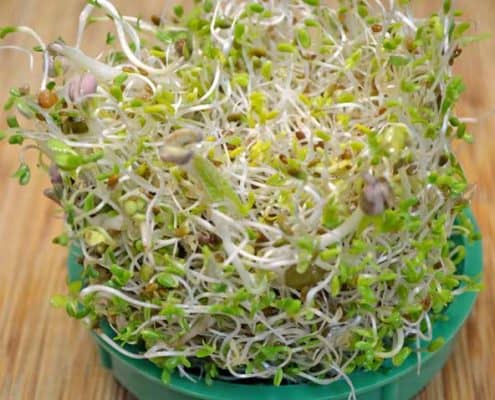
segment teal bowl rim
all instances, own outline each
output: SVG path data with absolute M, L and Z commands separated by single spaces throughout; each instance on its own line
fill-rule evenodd
M 348 383 L 342 378 L 328 385 L 304 384 L 291 384 L 278 387 L 268 384 L 247 384 L 240 382 L 214 381 L 213 385 L 208 385 L 202 380 L 198 379 L 194 382 L 180 376 L 176 373 L 172 375 L 170 383 L 166 385 L 161 382 L 161 370 L 148 360 L 134 359 L 123 355 L 100 338 L 97 334 L 92 332 L 99 345 L 129 367 L 147 379 L 157 382 L 178 393 L 207 400 L 251 400 L 268 390 L 274 390 L 279 398 L 286 400 L 298 400 L 306 398 L 313 400 L 327 400 L 330 393 L 336 397 L 349 394 L 350 390 Z M 386 385 L 419 368 L 417 358 L 413 353 L 400 367 L 383 367 L 379 370 L 374 372 L 359 371 L 351 373 L 349 377 L 353 384 L 356 395 L 362 394 Z M 477 292 L 466 292 L 456 297 L 443 313 L 447 317 L 445 321 L 436 321 L 433 325 L 433 339 L 440 337 L 445 339 L 446 344 L 453 340 L 470 313 L 477 297 Z M 466 256 L 459 268 L 464 274 L 474 277 L 482 274 L 483 264 L 482 241 L 469 242 L 463 237 L 462 242 L 466 248 Z M 80 253 L 74 246 L 70 251 L 68 260 L 69 270 L 69 281 L 80 279 L 82 268 L 77 261 Z M 470 208 L 463 211 L 473 223 L 478 232 L 479 228 Z M 424 364 L 434 357 L 436 353 L 422 353 L 421 363 Z M 103 330 L 110 334 L 108 325 L 101 325 Z

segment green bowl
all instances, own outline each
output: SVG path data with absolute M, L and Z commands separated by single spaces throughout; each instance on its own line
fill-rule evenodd
M 99 349 L 103 366 L 110 370 L 117 380 L 127 389 L 141 400 L 190 400 L 194 399 L 215 400 L 347 400 L 350 393 L 349 385 L 342 379 L 325 386 L 310 384 L 294 384 L 277 387 L 267 384 L 247 384 L 216 381 L 210 387 L 201 379 L 195 383 L 180 377 L 177 373 L 173 375 L 170 384 L 166 385 L 161 382 L 161 370 L 149 361 L 132 359 L 121 354 L 101 339 L 97 334 L 93 334 Z M 413 354 L 399 367 L 382 368 L 376 372 L 355 372 L 350 375 L 358 400 L 406 400 L 411 398 L 430 382 L 434 376 L 443 366 L 451 352 L 458 332 L 469 315 L 478 294 L 469 292 L 456 297 L 445 311 L 446 320 L 435 322 L 433 326 L 433 338 L 442 337 L 446 340 L 441 349 L 433 353 L 422 353 L 419 371 L 417 357 Z M 459 271 L 471 277 L 480 275 L 482 271 L 482 250 L 481 241 L 471 243 L 461 240 L 466 247 L 466 257 L 458 267 Z M 81 279 L 82 268 L 77 261 L 80 253 L 76 248 L 72 248 L 68 259 L 69 281 Z M 110 336 L 114 335 L 108 325 L 103 323 L 101 327 Z M 478 229 L 472 213 L 469 209 L 466 213 Z

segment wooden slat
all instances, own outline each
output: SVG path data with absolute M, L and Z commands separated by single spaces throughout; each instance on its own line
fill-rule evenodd
M 51 244 L 51 239 L 61 231 L 61 224 L 54 206 L 39 193 L 49 184 L 40 173 L 35 173 L 29 186 L 21 188 L 9 177 L 19 164 L 17 156 L 4 142 L 0 146 L 0 399 L 13 400 L 25 399 L 54 400 L 64 399 L 121 400 L 132 399 L 99 364 L 97 354 L 86 331 L 79 323 L 68 318 L 64 312 L 50 308 L 49 300 L 52 295 L 65 292 L 65 251 Z M 495 296 L 495 212 L 490 208 L 495 199 L 495 149 L 493 133 L 495 126 L 490 110 L 495 109 L 495 85 L 492 71 L 495 64 L 495 43 L 491 41 L 473 47 L 465 52 L 458 65 L 458 71 L 465 75 L 469 88 L 462 102 L 461 109 L 464 115 L 484 117 L 481 123 L 472 127 L 477 140 L 473 146 L 459 145 L 458 153 L 469 177 L 479 188 L 472 203 L 484 236 L 485 266 L 485 289 L 480 297 L 473 314 L 462 331 L 454 353 L 446 367 L 417 399 L 424 400 L 484 400 L 495 399 L 495 381 L 492 377 L 495 366 Z M 85 0 L 1 0 L 0 5 L 0 26 L 20 23 L 32 26 L 47 40 L 63 36 L 70 41 L 75 37 L 77 16 Z M 35 81 L 28 69 L 25 56 L 3 51 L 0 54 L 0 103 L 5 102 L 7 87 Z M 458 6 L 466 11 L 467 18 L 477 22 L 478 32 L 489 31 L 495 18 L 495 4 L 492 0 L 458 1 Z M 162 11 L 159 1 L 116 0 L 116 4 L 126 13 L 148 16 Z M 104 38 L 106 30 L 92 27 L 87 34 L 88 51 L 95 53 Z M 428 1 L 416 0 L 417 7 L 423 11 L 440 5 L 440 0 Z M 15 35 L 15 43 L 25 42 L 25 38 Z

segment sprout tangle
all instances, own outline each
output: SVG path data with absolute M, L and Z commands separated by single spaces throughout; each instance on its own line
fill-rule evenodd
M 408 1 L 341 1 L 337 7 L 324 6 L 318 0 L 249 2 L 245 1 L 198 1 L 190 13 L 177 6 L 171 16 L 154 17 L 149 21 L 121 15 L 109 0 L 90 1 L 81 13 L 75 46 L 60 40 L 47 45 L 28 27 L 3 27 L 0 37 L 22 32 L 37 42 L 33 51 L 5 45 L 1 48 L 42 53 L 45 67 L 40 91 L 13 89 L 7 103 L 10 144 L 31 143 L 24 148 L 39 151 L 41 167 L 51 175 L 53 187 L 44 192 L 64 209 L 67 232 L 55 240 L 60 244 L 75 243 L 83 252 L 84 282 L 71 283 L 69 296 L 57 296 L 53 301 L 94 327 L 103 316 L 117 334 L 113 340 L 98 331 L 104 340 L 130 357 L 149 359 L 162 369 L 165 382 L 174 370 L 191 379 L 270 379 L 276 384 L 309 381 L 323 385 L 347 376 L 356 369 L 376 370 L 388 359 L 398 366 L 414 351 L 420 358 L 422 341 L 432 341 L 432 323 L 455 296 L 477 285 L 455 271 L 465 249 L 448 240 L 455 232 L 474 238 L 473 228 L 461 212 L 468 204 L 469 187 L 450 145 L 455 138 L 471 141 L 464 122 L 452 110 L 465 86 L 450 68 L 464 45 L 474 38 L 465 35 L 468 26 L 446 0 L 440 12 L 422 19 L 413 15 Z M 113 24 L 97 59 L 81 51 L 87 25 L 105 22 Z M 30 169 L 23 159 L 16 175 L 22 184 L 29 182 Z M 142 353 L 129 353 L 121 347 L 126 343 L 146 345 Z M 14 111 L 34 122 L 35 128 L 21 128 Z

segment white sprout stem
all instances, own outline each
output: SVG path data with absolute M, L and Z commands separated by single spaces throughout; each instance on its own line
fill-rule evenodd
M 48 49 L 58 54 L 66 57 L 77 65 L 88 70 L 99 79 L 105 81 L 110 80 L 110 81 L 120 74 L 119 70 L 96 60 L 88 56 L 78 49 L 57 42 L 49 45 Z
M 377 357 L 386 358 L 391 358 L 398 354 L 403 347 L 404 345 L 404 333 L 402 329 L 398 329 L 396 333 L 396 336 L 394 336 L 394 344 L 393 349 L 388 352 L 375 352 L 375 353 Z
M 49 63 L 49 56 L 47 52 L 47 48 L 45 43 L 42 39 L 35 31 L 28 27 L 24 26 L 17 27 L 17 31 L 25 33 L 31 36 L 36 40 L 40 47 L 43 52 L 43 75 L 41 83 L 41 88 L 43 91 L 46 87 L 48 79 Z
M 127 295 L 116 289 L 107 286 L 101 285 L 90 285 L 81 290 L 80 296 L 84 298 L 85 297 L 92 293 L 99 293 L 103 295 L 110 296 L 116 296 L 122 299 L 135 306 L 139 307 L 155 309 L 161 309 L 161 307 L 155 304 L 140 301 L 133 298 Z
M 124 22 L 123 18 L 115 7 L 112 3 L 106 0 L 99 0 L 98 4 L 102 7 L 112 16 L 115 26 L 119 40 L 121 46 L 123 51 L 128 58 L 133 64 L 149 73 L 163 75 L 170 72 L 169 68 L 159 69 L 154 68 L 144 63 L 133 53 L 125 36 L 124 26 Z
M 27 55 L 29 59 L 29 64 L 30 70 L 32 70 L 34 66 L 34 57 L 32 53 L 24 48 L 19 46 L 13 45 L 3 45 L 1 46 L 0 47 L 0 51 L 5 50 L 13 50 L 21 52 Z
M 166 351 L 148 351 L 142 354 L 131 352 L 127 350 L 118 344 L 111 338 L 107 335 L 105 333 L 99 332 L 98 335 L 103 341 L 122 354 L 130 358 L 137 359 L 150 359 L 162 357 L 187 356 L 191 355 L 191 352 L 185 351 L 174 351 L 170 350 Z
M 353 233 L 358 227 L 364 215 L 363 211 L 358 207 L 351 215 L 347 220 L 338 227 L 331 231 L 325 234 L 320 236 L 320 248 L 324 249 L 325 248 L 333 244 L 341 242 L 344 238 Z

